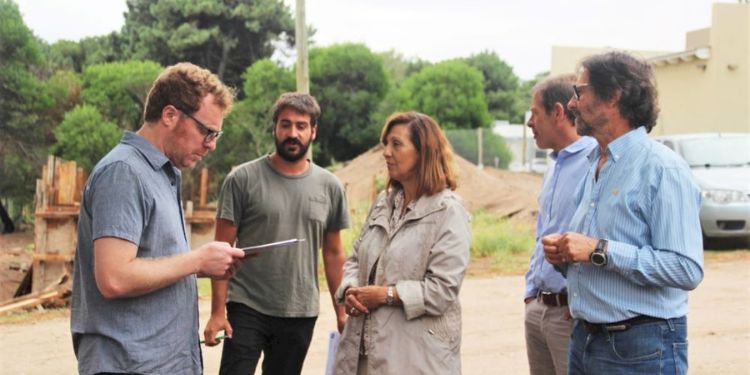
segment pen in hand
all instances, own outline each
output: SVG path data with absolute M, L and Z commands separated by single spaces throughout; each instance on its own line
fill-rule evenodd
M 217 343 L 219 343 L 224 339 L 228 337 L 225 335 L 221 335 L 217 337 L 216 336 Z M 200 340 L 200 344 L 205 344 L 205 340 Z

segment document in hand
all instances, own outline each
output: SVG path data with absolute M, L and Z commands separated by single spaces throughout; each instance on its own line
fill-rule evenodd
M 252 246 L 241 248 L 246 254 L 256 254 L 270 250 L 276 248 L 286 246 L 297 243 L 303 242 L 305 241 L 304 237 L 303 239 L 292 238 L 294 239 L 291 239 Z
M 340 335 L 338 331 L 334 330 L 329 332 L 329 343 L 327 361 L 326 366 L 325 375 L 332 375 L 334 370 L 334 364 L 337 351 L 340 339 Z

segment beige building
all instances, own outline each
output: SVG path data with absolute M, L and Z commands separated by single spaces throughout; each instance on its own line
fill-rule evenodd
M 712 9 L 712 24 L 710 28 L 687 32 L 685 50 L 677 52 L 653 51 L 627 51 L 648 60 L 653 66 L 659 92 L 659 102 L 661 110 L 657 125 L 650 134 L 659 135 L 700 132 L 750 132 L 750 4 L 715 3 Z M 612 48 L 594 48 L 552 47 L 551 75 L 575 72 L 581 59 L 586 56 L 607 51 Z

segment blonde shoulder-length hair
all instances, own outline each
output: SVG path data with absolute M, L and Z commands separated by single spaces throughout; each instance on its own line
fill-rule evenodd
M 411 112 L 397 112 L 389 116 L 381 133 L 381 143 L 385 144 L 388 135 L 393 127 L 399 125 L 406 125 L 409 131 L 410 139 L 418 152 L 417 179 L 417 197 L 424 195 L 430 196 L 445 189 L 456 190 L 457 182 L 452 148 L 448 140 L 436 121 L 426 114 Z M 386 190 L 393 187 L 402 188 L 401 184 L 397 181 L 389 178 L 386 186 Z

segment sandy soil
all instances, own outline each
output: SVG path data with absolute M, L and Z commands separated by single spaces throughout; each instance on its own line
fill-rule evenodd
M 750 374 L 750 257 L 745 250 L 737 256 L 708 257 L 704 282 L 690 296 L 689 332 L 690 342 L 689 350 L 691 374 Z M 520 275 L 488 278 L 470 278 L 465 281 L 461 297 L 464 310 L 462 358 L 464 374 L 520 374 L 528 372 L 523 333 L 523 307 L 520 297 L 524 280 Z M 76 362 L 72 351 L 69 333 L 69 322 L 66 316 L 29 323 L 0 325 L 0 371 L 4 374 L 76 374 Z M 302 374 L 323 374 L 328 343 L 327 333 L 335 326 L 328 295 L 322 297 L 322 310 L 304 369 Z M 222 349 L 215 347 L 204 349 L 205 370 L 207 374 L 216 374 Z M 201 300 L 202 325 L 209 314 L 209 300 Z
M 465 206 L 471 211 L 481 210 L 510 217 L 515 221 L 534 226 L 538 209 L 537 197 L 542 181 L 541 175 L 504 171 L 491 168 L 478 169 L 475 165 L 456 155 L 456 169 L 458 181 L 457 193 L 463 198 Z M 370 203 L 375 197 L 379 178 L 383 182 L 387 174 L 386 167 L 382 154 L 382 146 L 376 146 L 352 160 L 345 166 L 334 173 L 344 184 L 348 200 L 352 206 L 357 206 L 361 202 Z

